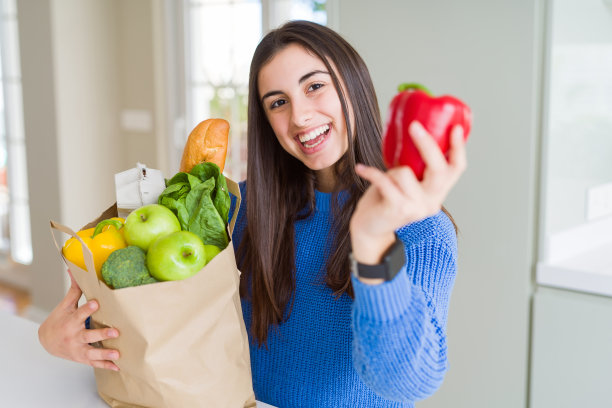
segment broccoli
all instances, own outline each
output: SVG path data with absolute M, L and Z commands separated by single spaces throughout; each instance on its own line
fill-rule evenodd
M 117 289 L 131 286 L 135 286 L 158 282 L 156 279 L 151 276 L 146 265 L 146 256 L 145 251 L 136 246 L 128 246 L 128 247 L 116 250 L 112 252 L 102 266 L 101 273 L 103 280 L 112 288 Z

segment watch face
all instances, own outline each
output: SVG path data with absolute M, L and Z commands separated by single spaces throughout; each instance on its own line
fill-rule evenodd
M 405 264 L 406 260 L 404 246 L 401 240 L 397 239 L 395 243 L 387 254 L 388 254 L 385 258 L 388 270 L 387 280 L 392 280 Z
M 373 265 L 369 265 L 358 263 L 351 253 L 349 257 L 352 274 L 358 277 L 367 278 L 385 279 L 387 281 L 392 280 L 405 264 L 404 244 L 397 238 L 396 241 L 385 254 L 381 263 Z

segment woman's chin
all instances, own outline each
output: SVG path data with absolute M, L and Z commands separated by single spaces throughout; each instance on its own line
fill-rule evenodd
M 311 170 L 317 172 L 329 170 L 332 170 L 336 163 L 340 160 L 343 155 L 340 151 L 332 154 L 321 155 L 317 158 L 311 157 L 304 158 L 302 161 L 303 164 Z
M 331 138 L 327 140 L 325 140 L 314 149 L 300 149 L 297 155 L 293 155 L 297 158 L 307 167 L 311 170 L 316 172 L 332 168 L 343 156 L 349 147 L 341 145 Z

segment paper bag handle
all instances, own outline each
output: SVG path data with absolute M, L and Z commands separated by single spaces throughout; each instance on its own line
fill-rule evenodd
M 236 202 L 234 211 L 232 215 L 232 219 L 231 219 L 229 224 L 230 234 L 233 232 L 235 224 L 241 203 L 241 195 L 239 187 L 237 183 L 230 179 L 226 177 L 226 183 L 230 192 L 236 197 Z
M 65 263 L 66 260 L 61 249 L 53 232 L 54 229 L 65 233 L 73 237 L 78 240 L 81 244 L 84 260 L 88 271 L 93 271 L 95 274 L 95 265 L 92 252 L 89 248 L 77 234 L 72 230 L 70 228 L 51 220 L 50 222 L 52 238 Z

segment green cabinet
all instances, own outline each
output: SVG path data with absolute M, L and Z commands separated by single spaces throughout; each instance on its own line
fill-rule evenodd
M 597 408 L 612 407 L 612 298 L 543 287 L 539 287 L 534 297 L 533 314 L 530 389 L 530 408 Z

